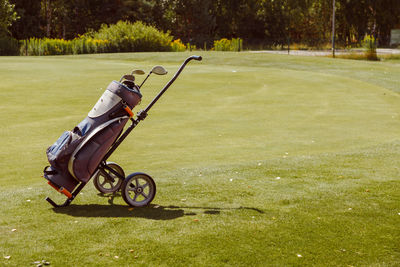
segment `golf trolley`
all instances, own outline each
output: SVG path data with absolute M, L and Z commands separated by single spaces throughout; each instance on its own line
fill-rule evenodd
M 188 62 L 194 60 L 202 61 L 202 56 L 191 56 L 185 60 L 173 77 L 156 96 L 145 109 L 138 112 L 135 119 L 132 110 L 140 102 L 142 97 L 140 89 L 152 73 L 159 75 L 168 74 L 163 66 L 154 66 L 140 85 L 135 84 L 135 75 L 142 75 L 146 73 L 141 70 L 135 70 L 130 74 L 122 76 L 119 82 L 113 80 L 86 118 L 71 131 L 64 132 L 56 142 L 47 149 L 47 155 L 50 166 L 45 167 L 43 176 L 54 189 L 65 195 L 68 199 L 60 206 L 47 196 L 46 200 L 54 207 L 64 207 L 70 204 L 92 177 L 96 189 L 102 193 L 113 193 L 120 190 L 124 200 L 128 205 L 136 207 L 145 206 L 151 203 L 156 193 L 156 185 L 152 177 L 142 172 L 136 172 L 126 176 L 123 168 L 116 163 L 107 161 L 112 154 L 138 124 L 147 117 L 148 112 L 152 107 L 178 77 Z M 129 120 L 131 124 L 124 132 L 124 127 Z

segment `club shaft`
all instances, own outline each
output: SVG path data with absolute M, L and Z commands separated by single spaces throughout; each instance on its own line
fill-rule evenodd
M 148 79 L 152 72 L 150 72 L 140 85 L 139 88 L 141 88 L 146 81 Z

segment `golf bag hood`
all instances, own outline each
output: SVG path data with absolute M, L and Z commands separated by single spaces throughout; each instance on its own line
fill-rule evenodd
M 79 135 L 84 136 L 90 132 L 95 128 L 100 125 L 113 118 L 119 117 L 127 114 L 123 108 L 124 105 L 132 109 L 140 102 L 142 96 L 139 90 L 136 86 L 131 88 L 123 84 L 116 81 L 112 81 L 108 87 L 84 120 L 75 127 L 74 132 L 78 133 Z
M 125 84 L 114 81 L 109 84 L 105 91 L 89 113 L 87 117 L 82 121 L 71 131 L 64 132 L 56 142 L 47 149 L 47 156 L 51 167 L 45 169 L 44 176 L 56 186 L 66 188 L 71 192 L 79 182 L 87 182 L 95 172 L 98 166 L 110 147 L 115 141 L 121 133 L 125 125 L 132 113 L 127 113 L 140 103 L 142 96 L 137 86 L 129 87 Z

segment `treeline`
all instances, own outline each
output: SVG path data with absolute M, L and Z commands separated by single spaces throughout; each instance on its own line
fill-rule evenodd
M 169 33 L 176 38 L 180 38 L 185 43 L 191 43 L 199 47 L 211 47 L 214 41 L 223 38 L 241 38 L 245 40 L 247 46 L 269 46 L 286 44 L 289 40 L 293 43 L 300 43 L 316 47 L 329 43 L 331 37 L 333 0 L 165 0 L 161 1 L 153 0 L 0 0 L 14 4 L 14 10 L 19 18 L 8 28 L 12 37 L 19 40 L 33 38 L 56 38 L 70 40 L 88 32 L 99 30 L 103 24 L 114 24 L 121 20 L 130 22 L 141 21 L 156 28 Z M 336 0 L 336 38 L 338 46 L 348 46 L 360 44 L 366 34 L 374 36 L 381 46 L 388 46 L 390 41 L 390 30 L 394 28 L 400 28 L 400 5 L 399 0 Z

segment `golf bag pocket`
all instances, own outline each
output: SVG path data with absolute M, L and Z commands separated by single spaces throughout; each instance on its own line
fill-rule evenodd
M 49 147 L 46 152 L 48 159 L 49 163 L 55 168 L 60 169 L 66 169 L 69 159 L 72 153 L 80 142 L 81 136 L 70 131 L 67 131 L 62 134 L 54 144 Z
M 72 177 L 68 172 L 65 172 L 57 170 L 52 167 L 46 167 L 44 170 L 44 178 L 46 178 L 51 186 L 61 193 L 63 193 L 69 197 L 70 193 L 75 189 L 75 187 L 80 183 Z
M 114 119 L 98 127 L 90 133 L 80 145 L 76 149 L 69 160 L 68 167 L 69 172 L 78 180 L 82 182 L 87 182 L 91 177 L 98 167 L 101 161 L 122 131 L 129 117 L 123 117 L 121 118 Z

